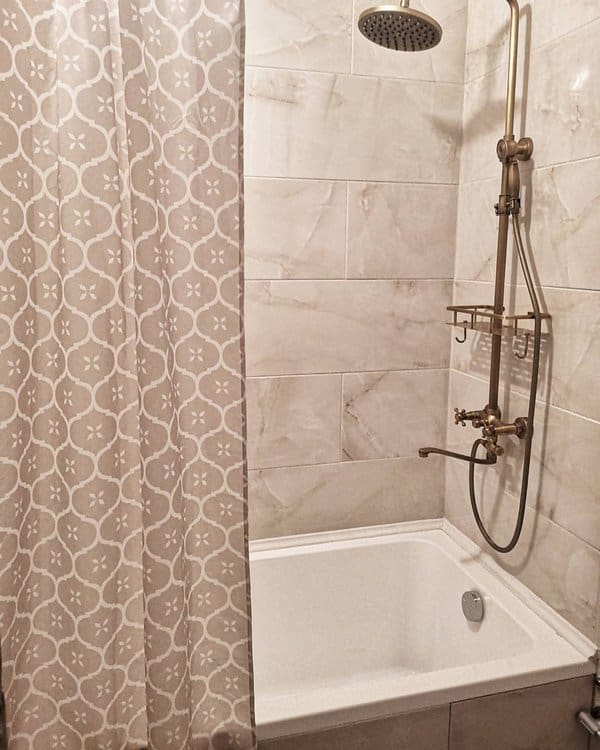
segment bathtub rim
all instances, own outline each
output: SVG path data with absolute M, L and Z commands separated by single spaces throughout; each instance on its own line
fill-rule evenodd
M 277 552 L 299 548 L 366 539 L 413 534 L 430 531 L 442 531 L 459 547 L 469 555 L 476 558 L 475 562 L 480 564 L 506 588 L 517 597 L 524 606 L 530 610 L 585 657 L 591 658 L 599 652 L 592 641 L 524 584 L 500 566 L 489 553 L 474 542 L 449 521 L 445 518 L 439 518 L 327 531 L 254 540 L 249 544 L 250 560 L 277 557 Z

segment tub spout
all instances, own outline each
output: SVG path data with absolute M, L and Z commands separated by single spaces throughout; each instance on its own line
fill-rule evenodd
M 440 455 L 451 458 L 477 464 L 488 465 L 496 463 L 497 459 L 495 455 L 489 455 L 484 459 L 479 459 L 466 454 L 462 454 L 437 448 L 430 447 L 426 447 L 418 450 L 419 457 L 424 458 L 428 458 L 430 454 Z

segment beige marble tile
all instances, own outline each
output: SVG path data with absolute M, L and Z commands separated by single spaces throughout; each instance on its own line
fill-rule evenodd
M 500 170 L 498 176 L 482 181 L 465 183 L 459 188 L 455 275 L 456 280 L 493 281 L 495 277 L 497 249 L 498 218 L 493 207 L 497 203 L 500 190 Z M 512 278 L 512 267 L 513 249 L 511 240 L 509 254 L 509 262 L 507 270 L 507 280 Z
M 342 443 L 344 460 L 352 460 L 417 456 L 418 449 L 426 445 L 440 445 L 445 437 L 448 374 L 447 370 L 416 371 L 349 374 L 343 375 L 343 399 L 344 405 Z
M 600 288 L 600 266 L 597 261 L 598 237 L 600 233 L 600 158 L 530 171 L 526 166 L 522 171 L 524 212 L 521 224 L 524 236 L 532 250 L 536 274 L 542 285 L 596 290 Z M 456 279 L 494 281 L 498 219 L 493 208 L 498 199 L 499 178 L 463 184 L 459 191 L 456 274 Z M 510 241 L 508 279 L 523 284 L 523 278 Z
M 596 0 L 577 0 L 576 5 L 558 0 L 531 0 L 522 4 L 521 13 L 519 70 L 523 71 L 527 56 L 534 50 L 584 26 L 600 17 L 600 10 Z M 471 0 L 469 7 L 469 18 L 466 48 L 466 80 L 470 81 L 499 67 L 506 68 L 508 56 L 508 46 L 509 10 L 507 5 L 502 3 L 482 3 L 477 0 Z
M 508 570 L 589 638 L 595 639 L 595 620 L 594 603 L 597 599 L 600 579 L 600 556 L 597 551 L 541 515 L 528 510 L 525 527 L 525 543 L 512 554 L 512 560 L 501 562 Z M 513 503 L 512 518 L 517 506 Z
M 532 54 L 528 132 L 535 140 L 535 162 L 539 167 L 600 155 L 600 147 L 600 56 L 597 51 L 600 37 L 600 19 L 536 51 Z
M 352 0 L 297 0 L 246 0 L 246 64 L 330 72 L 350 72 L 351 52 Z
M 497 694 L 452 704 L 451 710 L 449 750 L 473 750 L 480 748 L 492 750 L 587 750 L 588 737 L 576 720 L 577 711 L 590 704 L 592 691 L 592 677 L 586 677 L 552 683 L 523 690 Z
M 275 375 L 397 369 L 442 368 L 448 366 L 449 338 L 447 329 L 443 322 L 444 310 L 450 299 L 450 282 L 429 280 L 399 281 L 246 282 L 246 346 L 248 375 Z
M 597 458 L 600 441 L 600 423 L 586 419 L 540 402 L 537 408 L 528 499 L 529 506 L 596 549 L 600 549 L 600 500 L 597 489 L 600 484 L 600 463 Z M 522 472 L 523 444 L 515 439 L 501 441 L 508 451 L 495 467 L 481 470 L 481 476 L 489 475 L 483 488 L 494 497 L 500 491 L 519 497 Z M 488 383 L 451 370 L 449 394 L 450 405 L 473 409 L 481 408 L 487 401 Z M 503 392 L 501 402 L 504 418 L 510 420 L 527 414 L 527 398 L 513 392 Z M 476 434 L 472 429 L 459 429 L 449 420 L 447 426 L 447 441 L 452 450 L 467 451 Z
M 530 194 L 525 206 L 531 205 L 530 216 L 526 216 L 526 225 L 535 256 L 536 266 L 540 281 L 544 285 L 599 290 L 600 286 L 600 265 L 598 261 L 598 239 L 600 235 L 600 158 L 533 171 Z
M 349 184 L 348 217 L 348 277 L 354 278 L 453 278 L 457 207 L 457 191 L 456 186 L 424 185 L 358 182 Z
M 456 183 L 458 178 L 458 156 L 461 132 L 462 89 L 460 85 L 266 69 L 250 67 L 247 72 L 245 120 L 246 140 L 246 174 L 250 176 L 270 176 L 308 178 Z
M 522 537 L 516 549 L 507 555 L 495 556 L 499 564 L 521 581 L 589 638 L 595 638 L 596 620 L 595 604 L 597 600 L 600 577 L 600 552 L 529 507 L 526 514 Z M 485 478 L 477 481 L 479 506 L 482 510 L 485 522 L 492 535 L 501 543 L 507 543 L 512 536 L 518 511 L 518 500 L 507 493 L 494 493 L 496 478 L 488 473 Z M 449 461 L 446 476 L 446 494 L 445 516 L 482 547 L 487 547 L 472 519 L 469 503 L 466 467 Z
M 585 415 L 600 422 L 600 401 L 598 397 L 598 370 L 600 363 L 600 293 L 554 289 L 544 289 L 545 301 L 549 312 L 553 315 L 552 328 L 553 332 L 551 349 L 552 365 L 550 384 L 550 399 L 553 404 Z
M 597 371 L 600 360 L 600 293 L 544 287 L 541 291 L 543 306 L 552 316 L 551 336 L 545 340 L 542 351 L 541 376 L 539 392 L 540 398 L 547 398 L 554 405 L 600 421 L 600 404 L 597 398 Z M 469 333 L 468 342 L 463 345 L 452 345 L 452 365 L 457 369 L 486 377 L 489 369 L 490 337 L 486 334 Z M 517 391 L 528 393 L 531 353 L 525 361 L 518 361 L 511 353 L 511 341 L 507 340 L 504 348 L 502 377 L 504 385 L 511 384 Z M 460 304 L 490 303 L 493 293 L 493 285 L 479 282 L 456 282 L 455 301 Z M 507 309 L 514 310 L 529 309 L 525 287 L 507 288 Z
M 247 380 L 248 463 L 250 469 L 290 466 L 338 461 L 340 456 L 341 375 L 330 375 L 271 378 L 251 378 Z
M 596 622 L 595 606 L 600 582 L 600 552 L 530 506 L 527 510 L 521 539 L 516 549 L 507 555 L 496 555 L 497 561 L 590 638 L 594 638 Z M 520 481 L 522 448 L 506 442 L 509 452 L 508 458 L 504 458 L 493 468 L 481 467 L 477 469 L 476 482 L 478 505 L 488 528 L 499 543 L 506 543 L 512 536 L 518 512 L 518 499 L 508 492 Z M 445 516 L 478 544 L 487 549 L 471 515 L 468 487 L 468 466 L 448 459 L 446 466 Z M 485 384 L 474 383 L 470 391 L 455 383 L 455 374 L 451 373 L 451 403 L 462 396 L 461 406 L 478 408 L 486 391 Z M 468 451 L 476 434 L 474 430 L 457 428 L 449 427 L 447 445 L 452 450 Z M 578 511 L 566 508 L 570 502 L 569 488 L 560 500 L 563 506 L 563 522 L 567 515 L 571 524 Z M 580 493 L 579 502 L 595 515 L 596 494 L 583 499 Z M 543 483 L 541 490 L 533 473 L 531 503 L 537 503 L 538 491 L 544 492 Z M 538 442 L 537 452 L 544 442 Z
M 517 136 L 523 133 L 533 138 L 535 143 L 534 162 L 537 168 L 600 155 L 600 98 L 596 95 L 600 85 L 600 60 L 597 54 L 598 39 L 600 35 L 600 21 L 596 21 L 554 42 L 533 50 L 530 65 L 521 72 L 525 79 L 519 83 L 515 129 Z M 465 87 L 463 134 L 463 147 L 461 155 L 461 182 L 485 179 L 498 172 L 498 164 L 495 154 L 495 142 L 503 133 L 506 80 L 506 71 L 501 67 L 482 77 L 468 82 Z M 527 95 L 523 101 L 523 89 Z
M 566 529 L 596 548 L 600 550 L 600 463 L 598 459 L 598 447 L 600 443 L 600 423 L 585 419 L 553 407 L 539 408 L 540 428 L 534 448 L 531 503 L 542 513 L 557 524 Z M 522 403 L 521 413 L 525 413 L 525 399 Z
M 600 18 L 600 7 L 597 0 L 576 0 L 576 2 L 566 3 L 559 0 L 532 0 L 532 26 L 533 46 L 537 47 L 559 38 Z
M 495 177 L 500 180 L 501 169 L 496 152 L 497 141 L 504 135 L 506 92 L 506 72 L 502 69 L 497 69 L 484 77 L 465 83 L 464 94 L 463 130 L 460 164 L 460 184 Z M 518 86 L 515 120 L 515 129 L 517 134 L 521 134 L 522 110 L 522 87 Z M 528 105 L 529 109 L 533 109 L 533 99 L 539 96 L 531 86 L 530 91 L 531 100 Z M 527 134 L 535 139 L 538 134 L 529 127 Z
M 371 43 L 360 33 L 356 22 L 354 26 L 353 72 L 359 74 L 420 80 L 462 83 L 464 75 L 465 49 L 467 25 L 467 0 L 412 0 L 411 7 L 432 16 L 443 28 L 442 42 L 435 48 L 425 52 L 410 54 L 388 50 Z M 355 17 L 357 22 L 362 11 L 373 6 L 372 0 L 355 0 Z
M 466 50 L 465 81 L 472 81 L 501 67 L 505 79 L 508 59 L 510 14 L 510 9 L 507 3 L 495 2 L 483 3 L 471 0 L 469 4 L 469 15 Z M 531 24 L 528 4 L 521 9 L 520 43 L 519 72 L 523 72 L 523 62 L 525 54 L 530 46 L 530 36 Z
M 375 721 L 342 726 L 331 730 L 259 742 L 259 750 L 396 750 L 403 748 L 414 750 L 447 750 L 449 705 L 427 709 L 422 711 L 385 718 Z
M 252 538 L 263 538 L 430 518 L 441 517 L 443 504 L 443 475 L 441 462 L 434 459 L 429 463 L 416 458 L 341 463 L 326 465 L 263 470 L 249 472 L 249 503 L 250 533 Z
M 346 183 L 315 180 L 298 180 L 246 178 L 245 183 L 245 274 L 247 279 L 280 279 L 345 278 L 346 233 Z

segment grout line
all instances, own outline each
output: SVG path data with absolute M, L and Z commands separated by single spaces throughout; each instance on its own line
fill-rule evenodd
M 468 82 L 467 78 L 468 62 L 468 58 L 469 52 L 467 47 L 470 37 L 472 15 L 471 11 L 472 11 L 471 3 L 467 0 L 466 7 L 466 28 L 464 42 L 464 52 L 463 75 L 463 86 L 466 94 L 466 86 Z M 464 111 L 461 119 L 464 123 Z M 463 96 L 463 106 L 464 104 L 465 96 Z
M 348 281 L 349 259 L 349 235 L 350 195 L 350 186 L 348 182 L 346 182 L 346 189 L 345 234 L 345 249 L 344 272 L 344 279 Z
M 396 282 L 453 282 L 454 278 L 448 277 L 396 277 L 358 277 L 344 278 L 345 277 L 334 278 L 246 278 L 247 284 L 252 282 L 259 283 L 267 282 L 272 283 L 314 282 L 325 283 L 336 283 L 348 281 L 349 282 L 381 282 L 385 283 Z
M 508 62 L 508 51 L 504 49 L 504 44 L 501 53 L 506 56 L 501 63 L 486 71 L 472 78 L 468 78 L 466 74 L 467 72 L 467 64 L 465 67 L 465 87 L 482 82 L 486 78 L 494 76 L 500 72 L 502 72 L 506 69 Z M 474 54 L 473 50 L 469 51 L 466 51 L 465 58 L 467 61 L 470 54 Z M 486 44 L 484 48 L 491 45 Z M 532 54 L 535 50 L 531 50 Z M 508 39 L 508 34 L 506 38 Z
M 536 406 L 543 407 L 549 406 L 551 408 L 575 418 L 596 425 L 600 426 L 600 421 L 592 418 L 585 415 L 565 408 L 556 404 L 550 400 L 536 398 Z M 448 372 L 454 372 L 482 383 L 488 383 L 487 379 L 466 371 L 450 366 Z M 512 385 L 513 392 L 527 401 L 528 396 L 525 390 L 520 390 Z
M 354 76 L 355 62 L 355 56 L 356 24 L 356 0 L 352 0 L 352 25 L 350 31 L 351 40 L 350 61 L 350 74 Z
M 252 174 L 245 174 L 243 179 L 248 180 L 294 181 L 295 182 L 338 182 L 352 184 L 373 184 L 394 186 L 403 185 L 411 185 L 416 187 L 449 188 L 459 188 L 459 182 L 435 182 L 403 180 L 391 180 L 337 177 L 299 176 L 266 175 Z
M 600 14 L 594 18 L 575 28 L 571 29 L 558 37 L 549 40 L 532 49 L 532 52 L 536 52 L 552 45 L 560 42 L 567 37 L 575 35 L 595 24 L 600 22 Z
M 569 292 L 580 292 L 596 294 L 596 293 L 600 293 L 600 289 L 595 288 L 573 287 L 567 287 L 555 285 L 541 284 L 537 287 L 541 290 L 549 290 Z M 494 282 L 491 280 L 471 279 L 455 278 L 453 282 L 464 284 L 478 284 L 494 286 Z M 507 283 L 505 286 L 506 289 L 526 289 L 526 285 L 523 283 L 513 284 Z
M 548 164 L 534 165 L 530 173 L 533 175 L 563 167 L 594 161 L 600 161 L 600 153 L 594 155 L 567 160 Z M 472 186 L 489 182 L 499 183 L 497 176 L 488 176 L 466 181 L 460 181 L 457 187 Z
M 564 167 L 596 160 L 600 160 L 600 153 L 587 156 L 556 162 L 545 164 L 534 165 L 532 171 L 531 169 L 532 174 L 550 170 L 559 167 Z M 470 180 L 460 180 L 458 184 L 461 188 L 466 185 L 474 185 L 479 183 L 488 182 L 496 179 L 493 175 L 482 177 Z
M 297 469 L 309 469 L 315 467 L 324 467 L 329 466 L 333 467 L 340 466 L 348 466 L 372 463 L 395 462 L 401 462 L 412 461 L 423 462 L 415 451 L 414 455 L 387 457 L 370 458 L 323 462 L 308 464 L 298 464 L 286 466 L 266 467 L 249 467 L 249 473 L 253 472 L 257 473 L 261 472 Z
M 343 436 L 344 414 L 344 381 L 345 373 L 340 373 L 340 414 L 339 447 L 339 458 L 340 462 L 343 462 L 343 456 L 344 458 L 343 449 Z
M 388 373 L 392 374 L 407 373 L 420 374 L 424 372 L 448 372 L 449 368 L 445 367 L 431 367 L 433 368 L 409 369 L 387 369 L 371 371 L 339 371 L 323 373 L 307 373 L 296 375 L 291 375 L 287 374 L 281 375 L 270 375 L 248 376 L 248 380 L 266 380 L 286 378 L 313 377 L 323 377 L 328 376 L 333 377 L 339 375 L 354 375 L 369 374 Z
M 325 279 L 317 276 L 310 278 L 294 278 L 280 279 L 256 277 L 245 278 L 246 284 L 255 281 L 260 283 L 267 282 L 285 282 L 300 281 L 304 283 L 309 283 L 327 281 L 418 281 L 455 281 L 449 276 L 442 277 L 424 276 L 419 277 L 411 276 L 331 276 Z
M 464 82 L 450 81 L 431 79 L 425 79 L 395 76 L 390 76 L 340 71 L 307 70 L 302 68 L 263 65 L 248 63 L 244 66 L 247 71 L 257 71 L 262 70 L 267 71 L 287 73 L 299 73 L 307 75 L 316 75 L 320 76 L 356 78 L 372 80 L 377 82 L 384 81 L 413 84 L 418 85 L 422 84 L 458 87 L 464 87 Z
M 381 369 L 369 370 L 365 369 L 351 370 L 314 372 L 304 372 L 288 373 L 268 375 L 265 374 L 259 375 L 246 374 L 248 379 L 294 377 L 334 375 L 342 374 L 355 374 L 360 375 L 364 374 L 397 373 L 419 373 L 435 371 L 449 371 L 450 368 L 446 365 L 433 365 L 430 367 L 397 369 Z

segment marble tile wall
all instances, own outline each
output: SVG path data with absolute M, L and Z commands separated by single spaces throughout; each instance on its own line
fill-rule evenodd
M 433 52 L 406 56 L 371 46 L 355 30 L 357 17 L 370 0 L 248 0 L 248 64 L 246 94 L 246 284 L 251 532 L 256 537 L 438 516 L 446 496 L 445 515 L 477 539 L 468 511 L 464 466 L 415 458 L 416 444 L 443 441 L 464 450 L 471 436 L 443 422 L 448 413 L 445 384 L 449 365 L 450 406 L 476 407 L 484 402 L 490 345 L 482 335 L 459 347 L 441 324 L 447 302 L 488 302 L 492 294 L 497 226 L 493 210 L 500 176 L 494 147 L 502 129 L 506 79 L 507 11 L 505 3 L 429 0 L 422 7 L 443 21 L 444 43 Z M 523 168 L 524 228 L 528 245 L 534 250 L 544 305 L 554 318 L 544 346 L 538 425 L 524 547 L 503 563 L 584 632 L 600 640 L 600 506 L 597 471 L 600 424 L 597 389 L 600 360 L 600 97 L 600 7 L 596 0 L 532 0 L 522 3 L 522 37 L 517 128 L 535 139 L 535 157 Z M 511 446 L 501 474 L 492 471 L 484 478 L 486 515 L 508 535 L 518 492 L 520 450 Z M 508 413 L 524 411 L 529 359 L 518 363 L 507 347 L 503 372 Z M 509 259 L 507 298 L 515 309 L 527 304 L 516 263 Z
M 357 16 L 369 4 L 363 0 L 247 0 L 247 64 L 245 118 L 246 189 L 245 243 L 246 263 L 246 331 L 251 535 L 261 537 L 442 516 L 444 464 L 426 464 L 415 455 L 422 440 L 443 438 L 450 346 L 442 314 L 452 295 L 462 120 L 467 0 L 415 0 L 415 5 L 441 17 L 446 33 L 438 50 L 409 56 L 375 47 L 363 40 L 356 28 Z
M 518 118 L 518 135 L 527 134 L 535 140 L 534 160 L 523 167 L 524 235 L 533 253 L 545 309 L 552 314 L 551 337 L 544 342 L 531 486 L 523 541 L 515 552 L 499 561 L 590 637 L 600 643 L 600 501 L 598 468 L 600 451 L 600 405 L 598 394 L 600 363 L 600 266 L 598 259 L 600 228 L 600 5 L 594 0 L 575 0 L 566 4 L 552 0 L 530 0 L 522 5 L 523 50 L 518 82 L 528 95 Z M 491 301 L 494 272 L 496 220 L 493 210 L 499 188 L 499 166 L 495 156 L 495 142 L 502 134 L 505 80 L 507 7 L 502 3 L 482 3 L 472 0 L 469 7 L 465 77 L 464 125 L 461 158 L 454 297 L 458 305 Z M 509 538 L 517 507 L 522 450 L 512 445 L 498 470 L 481 470 L 478 484 L 484 516 L 502 539 Z M 484 335 L 470 334 L 466 345 L 452 344 L 449 405 L 478 409 L 486 402 L 489 343 Z M 465 467 L 447 462 L 445 515 L 476 540 L 480 538 L 470 516 Z M 503 372 L 505 417 L 525 414 L 530 361 L 517 362 L 507 344 Z M 511 257 L 507 276 L 509 309 L 529 309 L 517 263 Z M 472 434 L 448 424 L 447 439 L 450 446 L 463 451 L 471 442 Z

